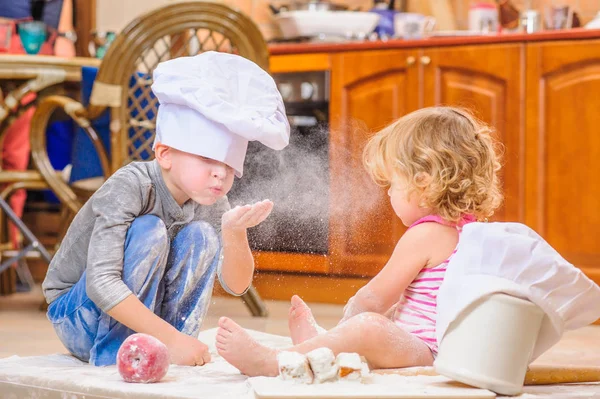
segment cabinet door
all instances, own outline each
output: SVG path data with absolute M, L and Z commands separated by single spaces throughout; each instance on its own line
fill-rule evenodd
M 339 274 L 372 276 L 376 274 L 386 262 L 404 228 L 393 212 L 385 189 L 374 184 L 367 175 L 362 164 L 362 152 L 367 138 L 376 131 L 403 115 L 416 109 L 418 92 L 418 72 L 413 58 L 408 58 L 412 53 L 402 51 L 375 51 L 337 54 L 332 56 L 331 83 L 330 171 L 331 181 L 329 243 L 332 272 Z
M 526 146 L 527 150 L 526 181 L 528 189 L 526 195 L 526 221 L 568 260 L 579 267 L 598 283 L 600 283 L 600 247 L 598 239 L 600 235 L 600 117 L 598 95 L 600 91 L 600 41 L 590 41 L 543 43 L 527 45 L 527 126 Z
M 423 106 L 444 105 L 460 106 L 471 109 L 479 119 L 493 126 L 502 145 L 503 159 L 502 178 L 505 198 L 503 206 L 494 214 L 493 220 L 516 221 L 524 221 L 524 149 L 522 144 L 524 140 L 523 80 L 524 70 L 524 45 L 520 44 L 502 45 L 464 46 L 453 48 L 431 49 L 424 50 L 418 61 L 423 71 Z

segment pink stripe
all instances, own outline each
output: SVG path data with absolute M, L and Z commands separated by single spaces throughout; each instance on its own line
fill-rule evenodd
M 437 295 L 436 294 L 421 292 L 413 290 L 407 288 L 406 291 L 410 292 L 417 295 L 422 295 L 431 298 L 436 299 L 437 297 Z
M 422 274 L 434 272 L 444 272 L 448 269 L 445 268 L 441 269 L 426 268 L 428 269 L 424 269 L 418 274 Z
M 404 315 L 411 317 L 415 317 L 421 319 L 427 320 L 431 322 L 435 323 L 435 320 L 425 315 L 419 314 L 420 313 L 409 312 L 405 310 L 402 311 L 402 312 L 396 319 L 400 321 Z
M 416 299 L 409 295 L 405 295 L 405 298 L 410 301 L 422 304 L 424 305 L 436 307 L 438 305 L 434 302 L 430 302 Z
M 401 324 L 408 326 L 421 326 L 424 324 L 422 323 L 411 323 L 406 321 L 399 318 L 398 317 L 396 321 Z
M 430 281 L 442 281 L 445 279 L 442 277 L 436 277 L 434 278 L 424 278 L 413 280 L 412 284 L 419 282 Z
M 425 316 L 421 316 L 417 314 L 406 312 L 404 312 L 400 315 L 396 316 L 395 320 L 399 322 L 405 323 L 408 325 L 416 326 L 414 325 L 423 326 L 432 326 L 435 322 L 431 320 Z
M 429 290 L 438 290 L 440 286 L 428 286 L 414 285 L 411 283 L 408 288 L 416 289 L 414 288 Z
M 408 308 L 415 312 L 417 312 L 417 314 L 420 314 L 420 312 L 424 312 L 431 313 L 435 315 L 436 313 L 436 311 L 434 310 L 417 307 L 407 303 L 403 305 L 405 306 L 404 307 Z
M 421 339 L 425 341 L 436 343 L 438 341 L 434 338 L 422 337 L 423 336 L 419 337 Z
M 428 329 L 423 329 L 411 331 L 411 333 L 416 334 L 422 333 L 425 332 L 435 332 L 435 328 L 426 328 Z

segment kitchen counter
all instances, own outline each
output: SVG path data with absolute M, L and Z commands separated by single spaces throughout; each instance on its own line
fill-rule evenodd
M 384 41 L 359 41 L 335 43 L 279 43 L 269 45 L 270 55 L 281 55 L 311 53 L 328 53 L 369 50 L 400 49 L 432 47 L 504 43 L 525 42 L 539 42 L 553 40 L 577 40 L 596 39 L 600 38 L 600 30 L 579 28 L 570 30 L 550 31 L 544 31 L 532 34 L 516 33 L 499 34 L 480 36 L 468 36 L 434 37 L 416 40 L 406 40 L 396 39 Z

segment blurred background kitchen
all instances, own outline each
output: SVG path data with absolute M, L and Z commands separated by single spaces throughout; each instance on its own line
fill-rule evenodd
M 437 30 L 490 30 L 489 21 L 493 24 L 500 19 L 505 18 L 507 27 L 516 28 L 519 14 L 531 10 L 538 12 L 540 21 L 544 18 L 552 19 L 552 13 L 556 24 L 563 24 L 554 27 L 566 28 L 572 13 L 574 13 L 575 24 L 568 27 L 574 27 L 586 25 L 594 19 L 600 10 L 600 2 L 596 0 L 508 0 L 491 1 L 457 0 L 376 0 L 340 0 L 328 2 L 322 1 L 318 2 L 274 0 L 225 0 L 223 3 L 239 10 L 250 16 L 257 24 L 267 40 L 277 39 L 287 36 L 291 38 L 292 34 L 281 30 L 281 15 L 277 15 L 279 10 L 341 10 L 346 9 L 354 11 L 392 10 L 397 13 L 402 12 L 418 13 L 436 17 Z M 125 2 L 114 0 L 97 0 L 90 3 L 95 3 L 95 22 L 97 29 L 105 31 L 117 31 L 123 28 L 125 24 L 140 13 L 162 5 L 172 3 L 177 0 L 132 0 Z M 385 20 L 389 13 L 381 13 Z M 330 25 L 343 22 L 329 21 Z M 550 22 L 546 28 L 554 28 Z M 499 5 L 500 14 L 496 9 Z M 565 17 L 559 17 L 562 12 Z M 477 21 L 482 21 L 479 27 Z M 347 27 L 350 31 L 353 27 Z M 369 34 L 365 31 L 360 33 Z
M 385 190 L 372 184 L 359 164 L 363 144 L 371 132 L 418 108 L 440 104 L 466 106 L 495 127 L 504 152 L 504 204 L 493 220 L 523 222 L 534 229 L 571 262 L 600 284 L 600 213 L 597 206 L 600 195 L 600 112 L 600 0 L 318 0 L 227 0 L 191 8 L 176 0 L 0 0 L 0 98 L 0 132 L 3 142 L 10 133 L 24 139 L 27 167 L 4 166 L 0 173 L 0 206 L 0 296 L 0 319 L 12 315 L 5 334 L 12 337 L 22 322 L 22 308 L 30 309 L 29 318 L 51 332 L 38 308 L 43 302 L 38 284 L 44 279 L 48 261 L 74 214 L 112 172 L 126 162 L 150 159 L 157 103 L 150 89 L 152 69 L 162 60 L 209 50 L 237 52 L 254 60 L 273 75 L 283 96 L 293 132 L 290 146 L 278 155 L 253 145 L 248 152 L 245 178 L 236 182 L 230 197 L 232 204 L 272 198 L 277 205 L 269 221 L 249 232 L 258 267 L 253 290 L 243 298 L 219 302 L 212 315 L 239 312 L 256 316 L 277 315 L 275 332 L 285 333 L 285 304 L 264 300 L 288 300 L 294 293 L 313 303 L 342 304 L 382 268 L 404 229 L 387 202 Z M 4 198 L 14 206 L 13 193 L 27 189 L 24 211 L 11 215 Z M 342 307 L 320 308 L 334 325 Z M 18 226 L 8 229 L 10 217 Z

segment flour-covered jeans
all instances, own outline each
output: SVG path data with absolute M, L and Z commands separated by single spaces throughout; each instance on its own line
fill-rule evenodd
M 184 226 L 170 243 L 164 222 L 156 216 L 145 215 L 135 219 L 127 232 L 124 250 L 123 281 L 145 306 L 180 331 L 191 336 L 197 336 L 209 306 L 216 274 L 220 266 L 220 241 L 213 227 L 206 222 L 196 221 Z M 99 309 L 86 295 L 86 272 L 79 281 L 66 293 L 50 304 L 48 311 L 48 317 L 61 341 L 74 356 L 97 366 L 116 364 L 116 355 L 123 341 L 134 332 Z

